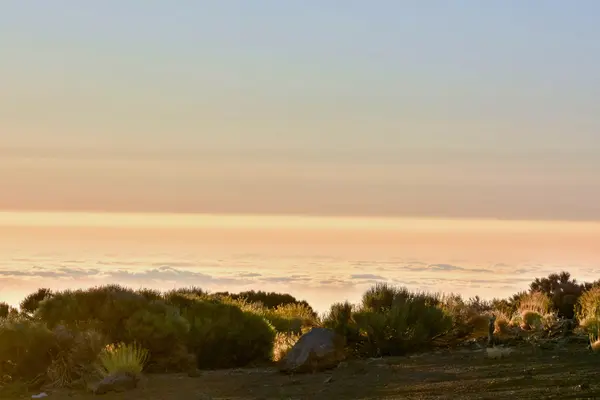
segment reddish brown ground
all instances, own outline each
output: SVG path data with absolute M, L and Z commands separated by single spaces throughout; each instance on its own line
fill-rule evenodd
M 307 375 L 287 376 L 279 374 L 275 369 L 247 369 L 204 372 L 200 377 L 192 378 L 185 375 L 149 375 L 143 387 L 131 392 L 101 396 L 107 400 L 196 399 L 373 399 L 551 399 L 600 398 L 600 357 L 588 351 L 579 343 L 566 348 L 533 352 L 531 348 L 524 347 L 502 360 L 487 359 L 483 352 L 471 350 L 454 350 L 409 357 L 354 361 L 348 363 L 333 371 Z M 48 399 L 64 400 L 98 398 L 90 394 L 66 391 L 50 393 Z

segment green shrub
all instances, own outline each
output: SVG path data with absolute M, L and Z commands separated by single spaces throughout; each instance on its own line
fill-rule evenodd
M 331 306 L 329 311 L 325 316 L 323 320 L 323 326 L 333 331 L 346 339 L 350 343 L 356 343 L 360 340 L 359 329 L 354 317 L 355 307 L 347 301 L 343 303 L 336 303 Z
M 324 326 L 344 336 L 348 345 L 353 351 L 363 356 L 377 356 L 398 355 L 427 346 L 434 337 L 447 331 L 452 327 L 452 318 L 443 307 L 438 297 L 420 293 L 413 293 L 404 288 L 398 288 L 388 285 L 376 285 L 364 294 L 360 307 L 356 309 L 346 302 L 333 305 L 330 311 L 324 318 Z
M 88 323 L 91 319 L 101 322 L 96 327 L 113 342 L 121 342 L 127 340 L 125 325 L 127 320 L 139 310 L 148 306 L 149 302 L 145 297 L 132 290 L 116 285 L 109 285 L 86 290 L 68 291 L 57 293 L 40 303 L 39 307 L 34 316 L 47 323 L 50 328 L 62 324 L 70 327 L 74 327 L 81 323 Z
M 263 316 L 274 326 L 277 332 L 299 334 L 313 327 L 317 326 L 319 322 L 311 308 L 304 305 L 298 303 L 294 304 L 281 305 L 274 309 L 267 309 Z
M 525 310 L 522 314 L 522 328 L 530 330 L 537 330 L 543 327 L 543 316 L 539 312 L 531 310 Z
M 160 291 L 152 289 L 144 288 L 137 290 L 137 293 L 149 301 L 154 301 L 161 300 L 163 299 L 163 295 Z
M 167 359 L 169 355 L 177 350 L 186 342 L 190 327 L 189 323 L 180 313 L 179 309 L 166 304 L 162 301 L 154 301 L 132 314 L 125 322 L 125 329 L 126 333 L 125 337 L 126 343 L 136 342 L 148 350 L 150 355 L 150 362 L 154 368 L 161 368 L 159 361 Z
M 31 315 L 35 313 L 39 306 L 41 302 L 53 296 L 52 290 L 47 288 L 41 288 L 25 297 L 20 304 L 20 310 L 25 313 Z
M 4 302 L 0 302 L 0 319 L 5 318 L 13 318 L 18 316 L 18 310 L 15 308 Z
M 441 306 L 452 319 L 453 323 L 453 332 L 456 337 L 463 337 L 474 334 L 480 334 L 484 331 L 487 332 L 489 321 L 489 317 L 492 313 L 492 308 L 491 303 L 482 302 L 478 297 L 464 301 L 462 297 L 458 295 L 450 294 L 442 297 L 439 301 Z
M 379 283 L 368 289 L 363 295 L 362 300 L 361 309 L 365 311 L 380 312 L 390 310 L 396 300 L 402 297 L 408 297 L 409 293 L 407 289 L 393 286 L 386 283 Z
M 198 367 L 203 368 L 216 368 L 239 367 L 255 362 L 269 361 L 272 356 L 276 330 L 261 316 L 251 312 L 243 311 L 237 306 L 224 303 L 215 298 L 203 298 L 196 296 L 187 296 L 171 294 L 169 301 L 182 305 L 181 313 L 190 323 L 190 331 L 188 337 L 188 349 L 196 355 Z
M 58 344 L 54 335 L 43 323 L 22 318 L 0 320 L 0 376 L 9 376 L 15 379 L 21 379 L 28 380 L 45 376 L 46 371 L 58 349 Z
M 110 343 L 127 343 L 138 342 L 148 350 L 150 355 L 150 366 L 159 370 L 173 369 L 181 360 L 174 362 L 173 354 L 182 355 L 181 349 L 188 339 L 189 323 L 180 313 L 178 308 L 168 304 L 163 300 L 156 300 L 156 292 L 147 290 L 135 291 L 115 285 L 111 285 L 87 290 L 67 291 L 57 293 L 42 302 L 34 316 L 45 322 L 52 328 L 59 325 L 64 325 L 73 329 L 96 329 L 105 336 Z M 167 363 L 168 367 L 160 364 Z
M 235 294 L 231 294 L 227 292 L 223 292 L 215 293 L 215 296 L 220 297 L 229 297 L 234 300 L 243 300 L 249 303 L 259 303 L 268 309 L 275 309 L 282 306 L 295 305 L 301 306 L 309 311 L 313 314 L 313 318 L 317 318 L 317 315 L 309 304 L 305 301 L 300 301 L 288 294 L 277 293 L 273 292 L 256 291 L 252 290 Z

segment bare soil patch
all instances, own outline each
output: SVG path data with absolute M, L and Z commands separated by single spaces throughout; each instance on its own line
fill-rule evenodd
M 575 399 L 600 398 L 600 380 L 598 376 L 600 356 L 592 353 L 578 342 L 555 349 L 542 350 L 524 346 L 518 348 L 506 358 L 493 360 L 486 357 L 485 349 L 465 349 L 443 350 L 404 357 L 349 361 L 328 372 L 302 375 L 283 375 L 274 368 L 239 369 L 202 372 L 197 378 L 183 374 L 148 375 L 142 386 L 134 391 L 97 396 L 79 391 L 48 392 L 48 398 L 57 400 L 103 398 L 107 400 L 218 399 L 244 400 L 257 399 L 500 399 Z

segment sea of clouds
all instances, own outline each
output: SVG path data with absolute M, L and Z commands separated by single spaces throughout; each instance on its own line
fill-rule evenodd
M 287 292 L 308 301 L 320 312 L 325 311 L 333 302 L 346 300 L 357 301 L 366 288 L 376 283 L 385 282 L 416 290 L 460 293 L 466 297 L 478 295 L 484 298 L 504 297 L 526 288 L 533 278 L 567 269 L 580 280 L 593 279 L 600 273 L 600 269 L 590 265 L 567 265 L 543 264 L 530 261 L 514 264 L 493 262 L 483 263 L 471 263 L 466 260 L 455 260 L 441 263 L 436 261 L 395 258 L 376 260 L 346 259 L 338 257 L 308 255 L 279 257 L 257 254 L 241 254 L 217 258 L 202 258 L 191 255 L 159 254 L 136 257 L 111 253 L 70 259 L 59 253 L 47 253 L 23 257 L 0 257 L 0 299 L 15 305 L 27 294 L 42 286 L 57 290 L 83 288 L 112 283 L 116 283 L 135 288 L 145 287 L 164 290 L 195 285 L 210 291 L 226 291 L 235 292 L 249 289 Z

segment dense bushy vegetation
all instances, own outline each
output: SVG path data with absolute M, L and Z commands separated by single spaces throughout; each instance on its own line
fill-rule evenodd
M 449 313 L 445 310 L 439 297 L 422 293 L 413 293 L 404 288 L 398 288 L 384 284 L 378 284 L 364 294 L 360 305 L 354 306 L 347 303 L 335 304 L 324 320 L 324 325 L 339 333 L 345 337 L 350 348 L 358 354 L 368 356 L 382 356 L 403 354 L 410 350 L 416 350 L 426 345 L 436 336 L 449 330 L 452 325 L 452 319 Z
M 336 303 L 321 319 L 306 302 L 285 294 L 250 291 L 236 294 L 224 292 L 211 294 L 199 288 L 184 288 L 163 293 L 149 289 L 134 290 L 115 285 L 102 286 L 86 290 L 70 290 L 59 292 L 41 289 L 27 296 L 17 309 L 0 302 L 0 386 L 8 379 L 18 379 L 33 385 L 42 382 L 56 386 L 73 386 L 98 373 L 98 364 L 123 361 L 120 354 L 126 350 L 144 360 L 126 368 L 141 368 L 142 363 L 147 372 L 181 371 L 198 368 L 238 367 L 281 359 L 302 334 L 316 326 L 331 328 L 343 338 L 350 353 L 359 356 L 375 356 L 398 355 L 428 347 L 441 336 L 460 338 L 486 335 L 491 316 L 495 316 L 495 331 L 501 333 L 513 329 L 536 330 L 549 325 L 559 317 L 576 318 L 584 329 L 597 338 L 600 333 L 600 286 L 593 283 L 578 284 L 567 272 L 535 280 L 527 292 L 518 293 L 510 298 L 484 301 L 477 297 L 466 300 L 456 295 L 442 295 L 412 292 L 405 288 L 379 284 L 368 290 L 358 304 Z

